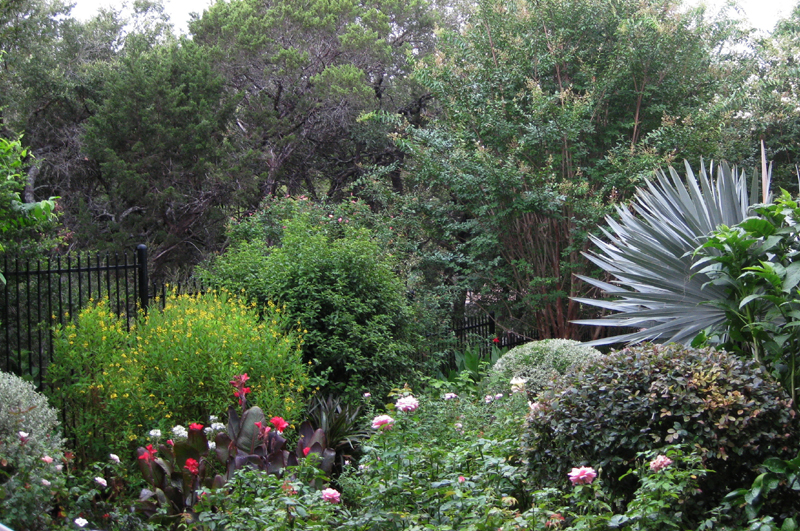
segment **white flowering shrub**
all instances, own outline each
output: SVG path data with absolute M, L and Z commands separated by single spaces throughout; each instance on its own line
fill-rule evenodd
M 64 488 L 62 438 L 57 430 L 58 423 L 56 410 L 49 406 L 46 397 L 36 391 L 33 385 L 14 375 L 0 371 L 0 522 L 14 529 L 37 530 L 52 529 L 52 493 Z
M 533 341 L 511 349 L 497 361 L 490 371 L 487 381 L 488 388 L 493 391 L 510 390 L 524 390 L 534 396 L 545 383 L 567 372 L 569 368 L 603 357 L 600 352 L 577 341 L 564 339 L 547 339 L 539 341 Z

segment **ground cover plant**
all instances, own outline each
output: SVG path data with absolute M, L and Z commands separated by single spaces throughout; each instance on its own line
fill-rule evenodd
M 753 365 L 704 350 L 693 358 L 706 360 L 701 371 L 683 377 L 679 367 L 665 367 L 668 360 L 694 368 L 692 354 L 672 346 L 662 348 L 661 357 L 629 368 L 684 383 L 665 387 L 609 366 L 613 360 L 631 361 L 632 351 L 613 353 L 584 367 L 575 367 L 546 385 L 534 403 L 510 381 L 497 394 L 479 394 L 474 386 L 459 390 L 459 382 L 426 380 L 418 390 L 405 385 L 385 397 L 361 396 L 360 407 L 365 414 L 356 422 L 349 413 L 342 420 L 356 436 L 338 471 L 331 467 L 336 453 L 323 432 L 307 423 L 294 428 L 247 402 L 252 396 L 248 375 L 241 374 L 228 382 L 227 401 L 232 402 L 227 423 L 195 424 L 169 434 L 148 433 L 148 443 L 137 450 L 135 462 L 146 481 L 141 492 L 125 461 L 114 454 L 79 469 L 66 464 L 55 498 L 59 511 L 49 528 L 53 529 L 158 530 L 287 530 L 292 529 L 413 530 L 622 529 L 745 529 L 750 523 L 760 529 L 789 529 L 797 462 L 783 433 L 792 431 L 794 416 L 785 395 L 766 399 L 782 388 L 767 375 L 746 372 Z M 648 443 L 608 446 L 618 429 L 610 412 L 604 416 L 611 423 L 598 431 L 580 410 L 619 408 L 629 421 L 643 401 L 662 400 L 665 393 L 673 398 L 676 418 L 649 414 L 670 425 L 656 442 L 655 427 L 641 436 Z M 580 415 L 568 430 L 573 436 L 550 446 L 558 466 L 537 457 L 531 434 L 558 423 L 565 425 L 568 410 Z M 605 405 L 597 406 L 589 389 L 604 371 L 618 373 L 620 382 L 649 386 L 651 393 L 614 391 L 614 383 L 607 383 Z M 692 439 L 688 423 L 677 429 L 684 416 L 705 405 L 710 411 L 695 418 L 695 425 L 708 427 Z M 312 409 L 320 423 L 321 412 L 342 414 L 341 401 L 317 399 Z M 741 475 L 743 465 L 757 470 L 764 455 L 769 472 L 750 482 Z M 722 500 L 731 485 L 742 487 Z M 708 504 L 710 488 L 718 505 Z M 636 429 L 626 436 L 632 441 L 640 434 Z M 731 454 L 720 463 L 720 451 Z M 724 370 L 715 371 L 714 358 Z M 598 377 L 589 377 L 593 364 Z M 779 429 L 764 428 L 785 422 Z
M 302 362 L 301 348 L 303 333 L 282 308 L 269 304 L 261 309 L 231 294 L 213 293 L 192 296 L 173 294 L 168 296 L 163 311 L 151 311 L 130 331 L 109 309 L 104 300 L 83 309 L 75 322 L 57 333 L 54 361 L 48 371 L 51 399 L 56 406 L 69 412 L 69 435 L 78 457 L 86 461 L 104 460 L 110 451 L 122 456 L 131 456 L 136 447 L 145 443 L 148 431 L 157 429 L 166 433 L 172 426 L 198 422 L 205 423 L 211 415 L 222 417 L 230 404 L 229 383 L 236 374 L 246 372 L 250 375 L 251 401 L 269 411 L 294 423 L 301 415 L 307 382 L 307 365 Z

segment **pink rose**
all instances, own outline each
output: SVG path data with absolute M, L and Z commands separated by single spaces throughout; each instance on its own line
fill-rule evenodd
M 653 472 L 657 472 L 666 467 L 670 465 L 673 461 L 664 455 L 660 455 L 652 461 L 651 461 L 649 466 Z
M 340 502 L 340 493 L 336 490 L 331 488 L 327 488 L 322 491 L 321 495 L 323 500 L 332 503 L 336 504 Z
M 589 467 L 582 467 L 578 468 L 573 468 L 571 472 L 568 474 L 569 478 L 573 485 L 587 484 L 591 484 L 597 476 L 596 472 L 593 468 Z
M 419 401 L 415 397 L 411 396 L 406 396 L 397 400 L 395 407 L 397 410 L 405 412 L 412 412 L 416 410 L 419 406 Z
M 391 429 L 394 423 L 395 422 L 393 418 L 387 415 L 379 415 L 374 418 L 372 422 L 372 428 L 375 429 L 386 430 Z
M 52 463 L 53 462 L 53 458 L 49 456 L 45 456 L 41 458 L 42 461 L 48 464 Z

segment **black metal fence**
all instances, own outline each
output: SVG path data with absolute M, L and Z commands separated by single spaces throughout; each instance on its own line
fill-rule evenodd
M 139 245 L 133 254 L 79 254 L 42 260 L 22 262 L 4 259 L 2 272 L 7 283 L 0 288 L 0 369 L 29 378 L 41 388 L 45 371 L 52 358 L 53 346 L 53 327 L 64 325 L 90 301 L 108 298 L 110 308 L 130 325 L 140 310 L 146 310 L 152 298 L 159 295 L 162 302 L 166 299 L 166 285 L 152 286 L 148 277 L 146 245 Z M 529 341 L 532 336 L 498 331 L 494 314 L 484 314 L 453 322 L 449 331 L 429 335 L 424 350 L 417 353 L 420 359 L 439 358 L 445 366 L 454 364 L 455 352 L 478 347 L 483 357 L 487 357 L 493 346 L 512 347 Z M 191 286 L 187 289 L 193 293 L 203 290 L 199 286 Z
M 488 358 L 493 347 L 504 348 L 511 348 L 528 342 L 537 337 L 536 331 L 527 331 L 523 333 L 501 330 L 497 325 L 494 312 L 488 314 L 466 317 L 462 320 L 453 322 L 450 330 L 441 333 L 428 335 L 426 349 L 418 354 L 420 360 L 431 357 L 437 357 L 441 360 L 443 368 L 455 369 L 455 352 L 462 352 L 468 349 L 478 349 L 482 358 Z
M 110 307 L 130 325 L 140 308 L 146 308 L 149 300 L 146 246 L 140 245 L 133 254 L 78 254 L 21 263 L 17 260 L 4 259 L 2 272 L 7 283 L 0 287 L 0 340 L 0 369 L 31 378 L 35 384 L 41 387 L 45 369 L 51 360 L 53 347 L 52 329 L 56 326 L 63 325 L 89 301 L 108 297 Z

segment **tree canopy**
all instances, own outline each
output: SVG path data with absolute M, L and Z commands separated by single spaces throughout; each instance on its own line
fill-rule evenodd
M 0 137 L 21 139 L 30 155 L 17 170 L 23 203 L 61 196 L 64 248 L 128 248 L 141 242 L 150 245 L 157 276 L 173 276 L 226 247 L 225 220 L 241 217 L 278 196 L 293 195 L 331 206 L 360 197 L 387 222 L 380 234 L 390 236 L 408 287 L 459 315 L 469 305 L 504 313 L 508 329 L 536 328 L 541 336 L 578 337 L 572 321 L 586 311 L 569 298 L 593 294 L 574 274 L 595 275 L 580 253 L 611 205 L 624 204 L 655 169 L 685 159 L 696 166 L 702 157 L 753 166 L 757 161 L 759 140 L 764 139 L 779 183 L 793 185 L 798 159 L 797 31 L 800 7 L 767 35 L 758 35 L 727 11 L 711 19 L 702 8 L 689 8 L 677 0 L 416 0 L 410 1 L 234 0 L 216 3 L 190 24 L 190 36 L 175 37 L 158 1 L 137 2 L 130 18 L 108 9 L 86 23 L 71 19 L 68 7 L 56 0 L 13 0 L 0 6 Z

